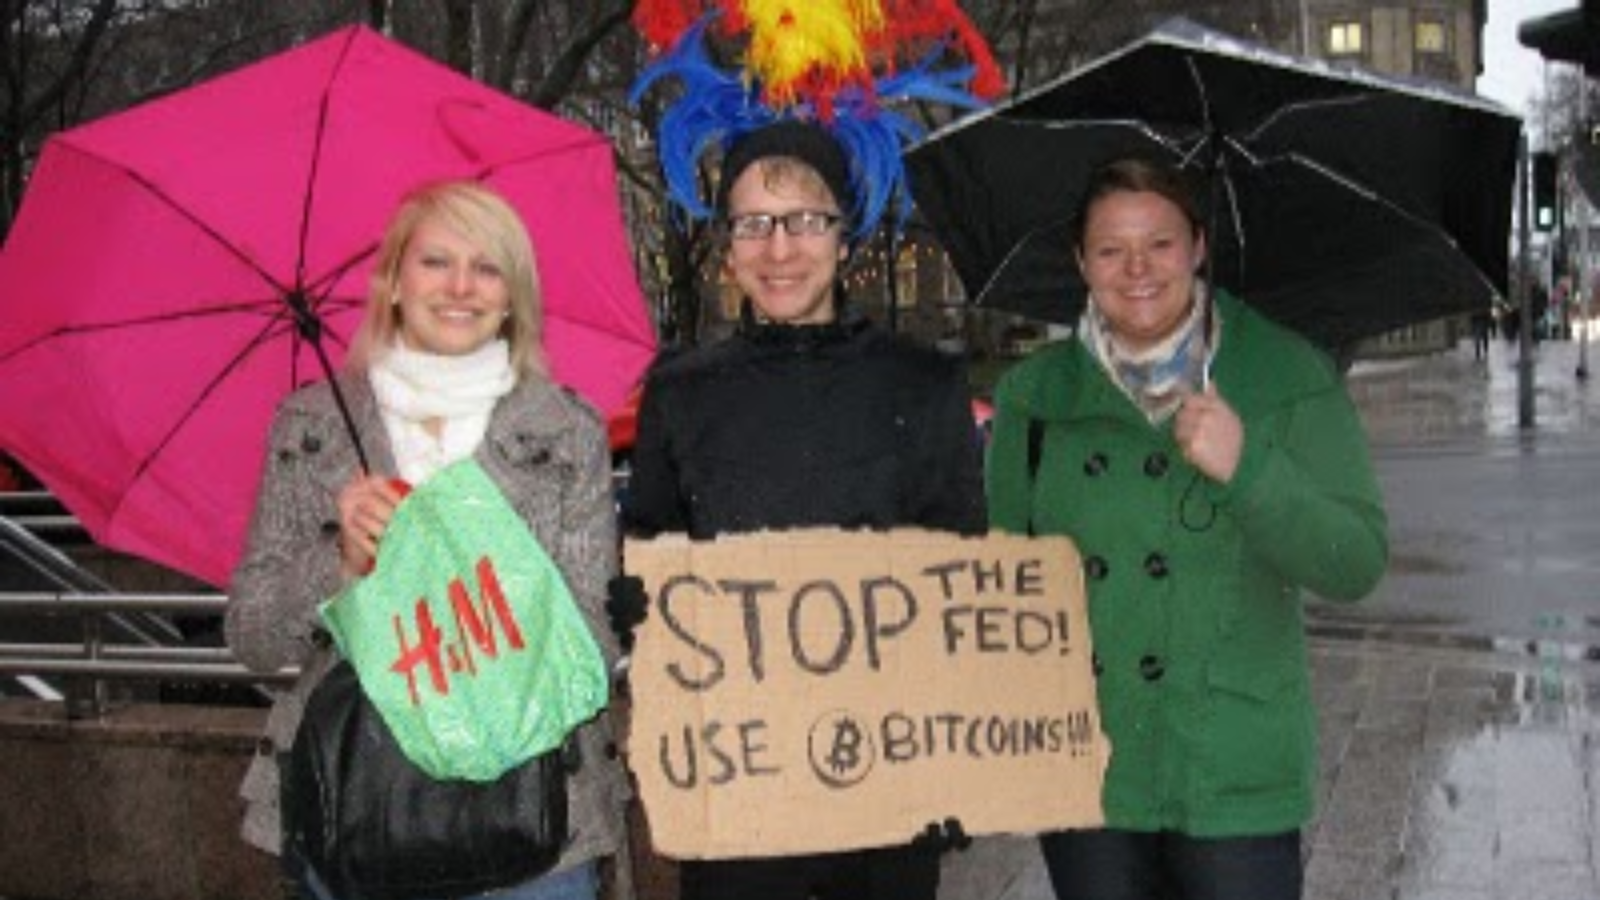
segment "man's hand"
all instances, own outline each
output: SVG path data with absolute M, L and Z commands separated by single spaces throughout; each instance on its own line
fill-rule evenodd
M 605 607 L 612 629 L 624 651 L 631 651 L 635 640 L 634 631 L 648 616 L 649 597 L 640 578 L 628 575 L 618 575 L 608 581 Z
M 937 856 L 953 850 L 963 851 L 970 847 L 972 840 L 966 833 L 959 819 L 947 816 L 942 822 L 931 822 L 911 841 L 911 847 L 915 850 Z

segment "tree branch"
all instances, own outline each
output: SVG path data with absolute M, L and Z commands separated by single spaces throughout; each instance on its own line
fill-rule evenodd
M 571 41 L 530 96 L 529 101 L 538 108 L 551 109 L 568 93 L 582 71 L 591 52 L 618 27 L 626 23 L 633 13 L 637 0 L 624 0 L 618 6 L 597 16 L 588 29 Z

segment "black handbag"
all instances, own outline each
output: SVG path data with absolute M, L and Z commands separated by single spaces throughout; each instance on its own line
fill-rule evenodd
M 514 768 L 492 783 L 435 780 L 408 761 L 375 706 L 368 699 L 350 662 L 339 661 L 311 694 L 291 751 L 283 757 L 280 764 L 284 866 L 302 884 L 308 867 L 339 900 L 410 900 L 471 895 L 531 880 L 554 865 L 567 841 L 567 780 L 570 753 L 558 748 Z

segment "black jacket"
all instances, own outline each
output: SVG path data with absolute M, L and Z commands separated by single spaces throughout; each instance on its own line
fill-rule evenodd
M 648 378 L 640 410 L 631 481 L 622 515 L 630 533 L 688 532 L 694 538 L 757 530 L 820 526 L 881 529 L 902 525 L 980 534 L 986 527 L 981 478 L 981 453 L 962 369 L 957 361 L 897 339 L 848 313 L 839 322 L 813 326 L 747 325 L 729 340 L 659 361 Z

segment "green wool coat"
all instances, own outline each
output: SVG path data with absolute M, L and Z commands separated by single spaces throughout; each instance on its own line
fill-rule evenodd
M 1076 338 L 1048 346 L 1009 371 L 999 384 L 987 472 L 991 522 L 999 530 L 1071 536 L 1084 559 L 1100 710 L 1113 749 L 1104 798 L 1108 827 L 1142 831 L 1173 830 L 1199 837 L 1275 834 L 1299 827 L 1312 815 L 1316 767 L 1315 726 L 1302 621 L 1301 589 L 1335 600 L 1356 600 L 1373 589 L 1387 566 L 1387 522 L 1358 416 L 1332 363 L 1310 344 L 1218 291 L 1222 336 L 1211 374 L 1219 392 L 1244 422 L 1244 447 L 1234 478 L 1226 486 L 1208 480 L 1184 460 L 1173 438 L 1171 419 L 1152 426 Z M 1036 431 L 1037 473 L 1029 474 L 1030 429 Z

